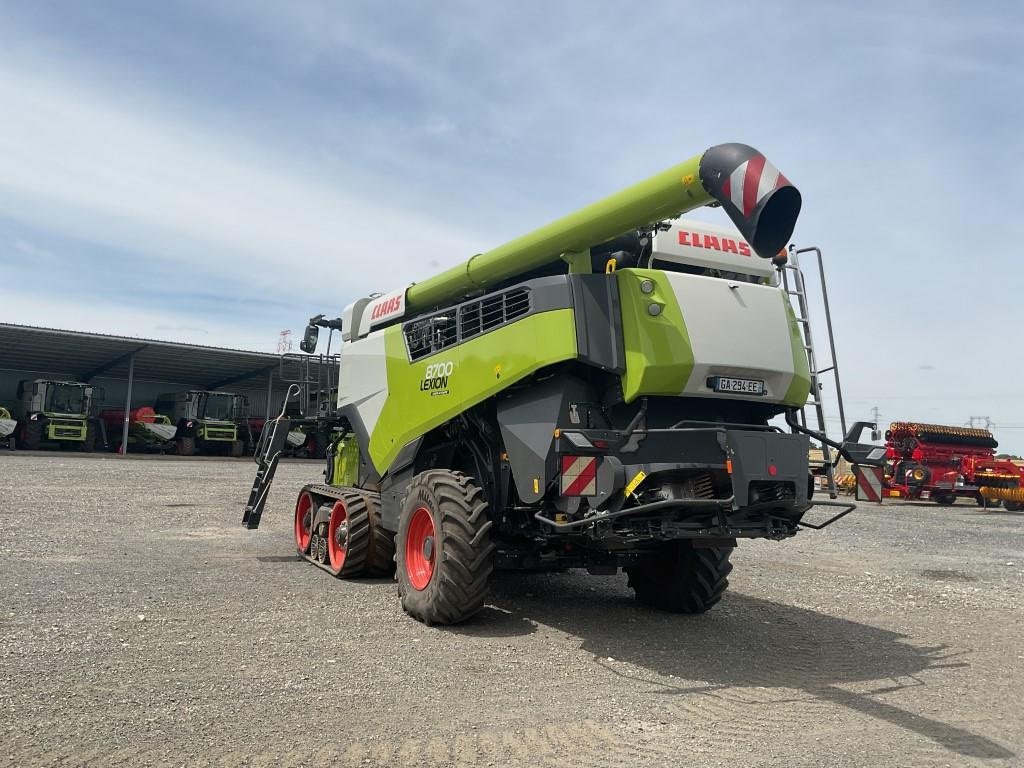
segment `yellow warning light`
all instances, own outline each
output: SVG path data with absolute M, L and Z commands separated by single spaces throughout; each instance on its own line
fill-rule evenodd
M 560 437 L 561 432 L 560 428 L 555 428 L 553 434 L 556 439 Z

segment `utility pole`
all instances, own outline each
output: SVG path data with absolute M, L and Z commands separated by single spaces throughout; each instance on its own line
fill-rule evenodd
M 978 422 L 979 428 L 983 428 L 990 431 L 994 424 L 988 416 L 971 416 L 968 423 L 965 425 L 971 428 L 975 428 L 975 422 Z
M 879 410 L 877 406 L 872 408 L 872 422 L 877 425 L 880 423 L 881 415 Z
M 277 355 L 283 355 L 288 353 L 292 350 L 291 330 L 280 330 L 277 346 Z

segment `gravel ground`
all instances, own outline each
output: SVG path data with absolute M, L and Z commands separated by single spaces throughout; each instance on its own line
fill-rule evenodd
M 315 463 L 283 464 L 259 532 L 238 525 L 255 466 L 250 462 L 0 455 L 0 766 L 55 765 L 616 766 L 1024 766 L 1024 598 L 1024 514 L 985 513 L 973 506 L 867 505 L 824 532 L 806 532 L 787 542 L 745 542 L 735 551 L 731 590 L 719 606 L 701 618 L 661 614 L 635 604 L 622 576 L 594 577 L 581 573 L 495 577 L 489 607 L 468 625 L 430 629 L 401 614 L 393 581 L 340 582 L 293 556 L 290 513 L 298 487 L 319 477 Z

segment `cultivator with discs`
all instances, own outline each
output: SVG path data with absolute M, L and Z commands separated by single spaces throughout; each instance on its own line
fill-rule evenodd
M 1021 470 L 1011 461 L 995 457 L 995 448 L 999 446 L 990 431 L 983 429 L 894 421 L 886 433 L 886 469 L 883 494 L 889 497 L 913 499 L 930 499 L 941 505 L 951 505 L 959 498 L 969 498 L 984 506 L 996 506 L 1003 502 L 1008 510 L 1019 510 L 1024 499 Z

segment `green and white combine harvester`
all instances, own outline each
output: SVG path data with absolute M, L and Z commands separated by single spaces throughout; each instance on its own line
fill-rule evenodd
M 341 331 L 339 391 L 325 479 L 300 490 L 293 518 L 299 555 L 340 578 L 395 574 L 404 611 L 429 625 L 461 622 L 483 607 L 492 569 L 585 569 L 600 575 L 624 570 L 639 601 L 670 611 L 699 614 L 718 602 L 727 586 L 731 553 L 740 538 L 786 539 L 802 528 L 814 488 L 808 460 L 809 435 L 841 448 L 799 421 L 812 384 L 805 338 L 779 274 L 802 202 L 798 190 L 757 151 L 743 144 L 724 144 L 432 278 L 399 290 L 354 301 L 337 321 L 314 317 L 303 340 L 302 351 L 314 352 L 320 327 Z M 291 421 L 282 414 L 268 424 L 257 452 L 258 473 L 242 523 L 257 528 Z M 682 213 L 707 205 L 723 208 L 739 232 L 677 219 Z M 783 414 L 792 431 L 769 424 Z M 823 502 L 843 508 L 826 525 L 850 511 L 851 505 Z
M 96 414 L 103 397 L 103 389 L 81 382 L 37 379 L 20 381 L 18 386 L 19 408 L 15 435 L 18 447 L 27 450 L 38 450 L 44 447 L 72 447 L 82 451 L 91 452 L 95 449 L 100 430 Z
M 200 390 L 190 390 L 181 392 L 161 394 L 158 398 L 155 408 L 156 413 L 167 417 L 176 428 L 173 437 L 178 455 L 213 454 L 237 456 L 243 455 L 246 443 L 239 436 L 238 423 L 247 417 L 248 401 L 245 396 L 232 393 Z

